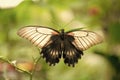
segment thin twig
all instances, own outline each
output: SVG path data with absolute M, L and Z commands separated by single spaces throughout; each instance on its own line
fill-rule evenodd
M 34 62 L 34 66 L 31 72 L 30 80 L 32 80 L 33 76 L 35 72 L 35 70 L 40 59 L 41 59 L 41 55 L 40 57 L 35 59 Z
M 14 69 L 20 70 L 20 71 L 25 73 L 31 76 L 31 72 L 21 69 L 20 68 L 15 65 L 17 64 L 14 64 L 9 60 L 8 59 L 1 56 L 0 55 L 0 60 L 4 61 L 5 62 L 6 62 L 14 67 L 16 68 Z
M 29 71 L 24 70 L 16 66 L 16 64 L 15 64 L 11 61 L 6 58 L 5 58 L 1 56 L 0 55 L 0 60 L 1 60 L 8 63 L 9 64 L 11 64 L 14 68 L 15 66 L 15 69 L 25 73 L 29 75 L 30 76 L 30 80 L 32 80 L 34 73 L 38 63 L 41 58 L 41 57 L 35 59 L 34 62 L 34 66 L 31 72 Z

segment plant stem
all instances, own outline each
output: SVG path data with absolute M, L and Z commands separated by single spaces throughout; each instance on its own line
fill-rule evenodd
M 40 56 L 38 59 L 37 57 L 34 61 L 34 66 L 31 72 L 30 79 L 31 80 L 32 80 L 34 73 L 38 63 L 41 58 Z
M 24 71 L 26 70 L 21 69 L 14 64 L 9 60 L 8 59 L 1 56 L 0 55 L 0 60 L 4 61 L 5 62 L 6 62 L 11 65 L 16 69 L 27 74 L 31 76 L 31 73 L 28 71 Z
M 30 76 L 30 80 L 32 80 L 34 73 L 38 63 L 41 58 L 41 57 L 35 59 L 34 62 L 34 66 L 31 72 L 21 69 L 18 67 L 13 63 L 9 60 L 8 59 L 1 56 L 0 55 L 0 60 L 1 60 L 8 63 L 9 64 L 10 64 L 14 67 L 16 67 L 14 68 L 25 73 L 29 75 Z

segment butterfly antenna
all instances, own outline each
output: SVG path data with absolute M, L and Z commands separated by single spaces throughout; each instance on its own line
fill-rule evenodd
M 68 25 L 70 25 L 74 20 L 73 18 L 72 20 L 68 22 L 68 23 L 63 26 L 64 27 L 68 27 Z
M 54 12 L 54 8 L 53 7 L 49 7 L 50 9 L 49 8 L 51 16 L 51 21 L 52 25 L 56 27 L 58 30 L 58 28 L 60 25 L 59 26 L 57 17 Z
M 53 20 L 52 19 L 52 23 L 55 27 L 59 28 L 57 27 L 61 25 L 57 24 L 57 22 Z

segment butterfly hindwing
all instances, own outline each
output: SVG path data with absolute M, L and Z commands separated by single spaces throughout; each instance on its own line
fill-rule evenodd
M 60 35 L 52 35 L 49 42 L 43 47 L 41 53 L 43 56 L 43 58 L 45 58 L 47 63 L 49 63 L 49 65 L 54 65 L 59 62 L 59 58 L 60 59 L 62 54 L 61 45 L 61 40 L 59 36 Z
M 69 35 L 65 35 L 64 43 L 62 44 L 64 44 L 64 48 L 62 49 L 64 49 L 63 53 L 64 63 L 68 65 L 69 66 L 73 66 L 74 67 L 76 63 L 77 63 L 79 58 L 82 58 L 80 57 L 84 54 L 83 53 L 80 49 L 78 49 L 71 43 L 75 40 L 73 36 Z

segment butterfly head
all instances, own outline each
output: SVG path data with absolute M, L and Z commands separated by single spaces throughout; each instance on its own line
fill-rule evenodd
M 61 34 L 64 34 L 64 29 L 59 30 L 61 31 Z
M 60 32 L 61 39 L 64 40 L 64 33 L 65 35 L 64 29 L 61 29 Z

